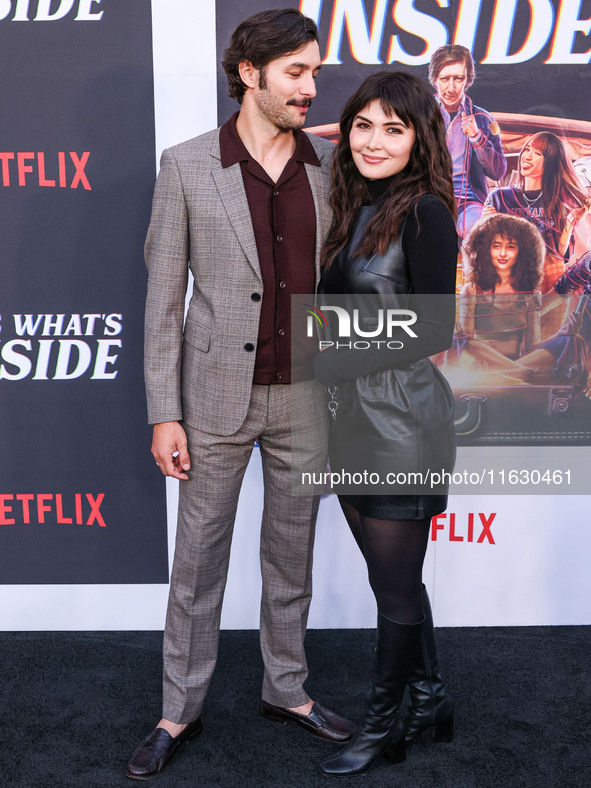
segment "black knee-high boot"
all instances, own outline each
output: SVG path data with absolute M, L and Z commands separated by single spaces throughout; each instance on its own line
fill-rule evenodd
M 367 772 L 380 755 L 384 755 L 394 762 L 405 761 L 404 725 L 399 715 L 399 708 L 417 649 L 422 622 L 414 624 L 401 624 L 379 616 L 375 674 L 371 691 L 367 701 L 365 719 L 347 748 L 340 753 L 322 760 L 319 764 L 320 771 L 327 776 L 349 776 Z
M 433 741 L 450 742 L 453 737 L 453 703 L 443 683 L 439 670 L 430 602 L 426 589 L 423 589 L 423 600 L 424 620 L 414 665 L 409 678 L 409 690 L 411 702 L 405 722 L 405 737 L 407 749 L 411 746 L 420 734 L 432 728 Z

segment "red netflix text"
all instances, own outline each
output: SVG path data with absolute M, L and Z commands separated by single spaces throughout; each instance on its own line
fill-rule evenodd
M 431 522 L 431 541 L 437 541 L 440 534 L 445 537 L 451 542 L 467 542 L 481 544 L 487 542 L 492 545 L 496 544 L 491 529 L 496 513 L 487 514 L 481 513 L 468 513 L 465 519 L 458 518 L 454 512 L 436 515 Z
M 90 493 L 77 493 L 64 495 L 60 493 L 20 493 L 16 494 L 0 494 L 0 525 L 31 524 L 56 524 L 97 525 L 106 528 L 106 523 L 100 510 L 105 497 L 105 492 L 94 495 Z
M 40 152 L 0 152 L 0 176 L 3 187 L 15 186 L 32 186 L 75 189 L 81 187 L 86 190 L 93 190 L 85 172 L 90 154 L 88 150 L 79 155 L 73 151 L 68 153 L 61 151 L 56 154 L 47 154 Z

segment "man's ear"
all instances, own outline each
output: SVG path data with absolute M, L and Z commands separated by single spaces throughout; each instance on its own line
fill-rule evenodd
M 247 60 L 244 60 L 239 63 L 238 68 L 239 74 L 242 81 L 247 88 L 253 88 L 258 85 L 259 77 L 259 70 L 254 67 L 251 62 Z

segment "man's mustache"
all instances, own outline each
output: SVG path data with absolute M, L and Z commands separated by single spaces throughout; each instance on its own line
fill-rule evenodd
M 304 107 L 311 107 L 312 99 L 292 99 L 287 101 L 287 105 L 293 106 Z

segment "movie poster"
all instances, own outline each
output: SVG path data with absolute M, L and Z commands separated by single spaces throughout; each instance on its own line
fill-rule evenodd
M 591 307 L 586 303 L 591 287 L 591 106 L 588 101 L 591 51 L 591 0 L 301 0 L 299 8 L 318 23 L 323 63 L 316 96 L 308 115 L 308 131 L 335 140 L 338 136 L 338 118 L 344 102 L 366 77 L 379 70 L 403 69 L 430 81 L 445 121 L 448 146 L 453 161 L 460 244 L 458 259 L 456 331 L 452 347 L 434 359 L 452 386 L 455 399 L 455 425 L 458 445 L 466 447 L 534 446 L 524 470 L 561 471 L 560 475 L 527 475 L 527 484 L 513 483 L 510 492 L 586 492 L 582 477 L 574 488 L 565 483 L 567 468 L 536 461 L 554 455 L 548 447 L 591 446 Z M 246 16 L 244 3 L 237 1 L 217 4 L 218 65 L 233 29 Z M 238 109 L 236 103 L 228 97 L 225 76 L 218 67 L 218 117 L 220 124 Z M 294 3 L 261 0 L 248 4 L 249 13 Z M 504 461 L 501 453 L 494 468 L 501 471 Z M 467 58 L 458 55 L 457 45 L 469 53 Z M 447 45 L 448 57 L 440 56 Z

